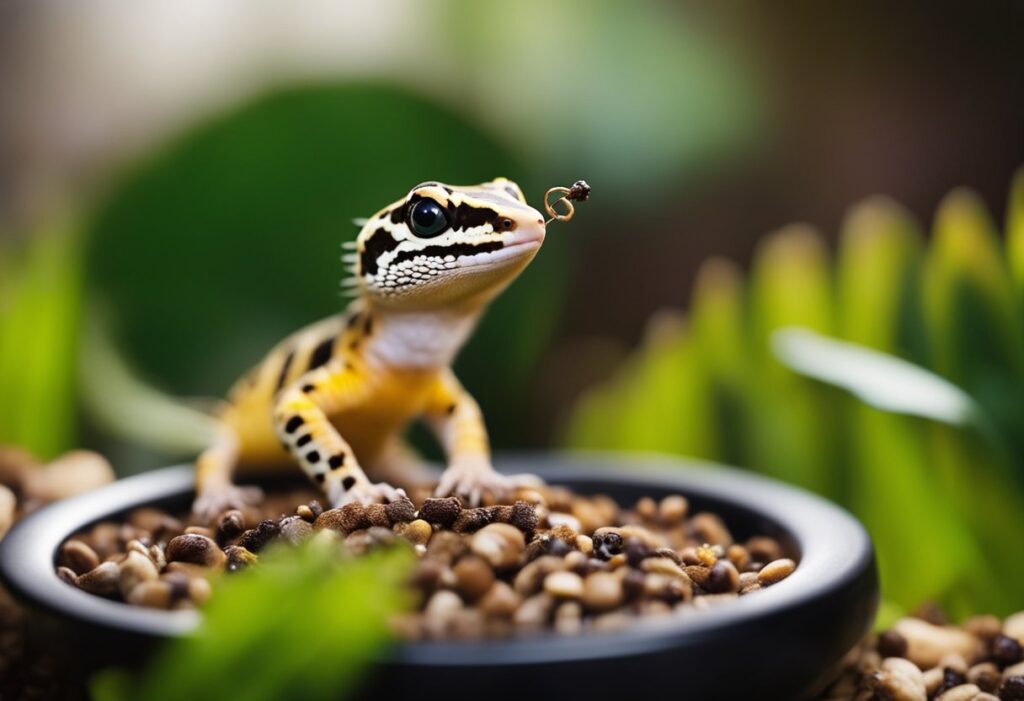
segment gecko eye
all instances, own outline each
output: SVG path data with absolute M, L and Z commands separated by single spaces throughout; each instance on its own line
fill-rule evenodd
M 448 221 L 444 210 L 438 203 L 429 199 L 424 199 L 415 203 L 409 213 L 409 225 L 415 235 L 421 238 L 430 238 L 438 236 L 448 227 Z

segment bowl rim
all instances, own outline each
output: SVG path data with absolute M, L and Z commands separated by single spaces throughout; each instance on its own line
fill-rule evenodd
M 873 545 L 864 527 L 845 510 L 817 495 L 754 473 L 707 462 L 643 453 L 555 453 L 511 453 L 497 456 L 495 465 L 503 472 L 537 472 L 549 482 L 571 486 L 590 483 L 631 488 L 649 486 L 656 491 L 671 491 L 729 503 L 774 523 L 791 537 L 799 553 L 799 567 L 785 580 L 755 594 L 705 609 L 664 617 L 640 617 L 626 629 L 572 636 L 549 633 L 487 641 L 434 641 L 396 644 L 388 653 L 387 660 L 407 665 L 515 665 L 587 660 L 610 656 L 639 655 L 680 645 L 718 631 L 798 609 L 869 576 L 877 593 Z M 149 503 L 192 493 L 194 468 L 186 463 L 125 478 L 94 491 L 45 506 L 18 522 L 0 543 L 0 576 L 10 591 L 31 606 L 90 624 L 155 638 L 178 637 L 197 629 L 203 618 L 197 611 L 158 611 L 104 599 L 68 585 L 57 577 L 55 567 L 59 546 L 75 532 L 88 525 Z

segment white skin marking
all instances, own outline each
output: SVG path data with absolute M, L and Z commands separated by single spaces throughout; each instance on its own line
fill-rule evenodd
M 391 312 L 379 316 L 377 327 L 365 348 L 367 361 L 395 367 L 426 369 L 448 366 L 473 330 L 477 320 L 477 314 L 460 314 L 453 312 Z

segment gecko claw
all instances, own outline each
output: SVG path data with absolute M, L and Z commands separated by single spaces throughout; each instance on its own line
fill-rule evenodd
M 449 467 L 443 474 L 435 492 L 435 496 L 458 496 L 471 507 L 479 506 L 486 493 L 501 501 L 508 500 L 517 489 L 543 486 L 543 481 L 537 476 L 530 474 L 504 475 L 491 469 Z

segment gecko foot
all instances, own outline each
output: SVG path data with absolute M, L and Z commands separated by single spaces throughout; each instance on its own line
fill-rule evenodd
M 262 499 L 262 490 L 254 486 L 244 486 L 229 485 L 219 487 L 202 489 L 193 504 L 193 514 L 203 523 L 210 524 L 225 511 L 233 509 L 242 509 L 257 503 Z
M 490 468 L 450 466 L 443 474 L 435 492 L 435 496 L 457 495 L 471 506 L 478 506 L 481 502 L 484 494 L 489 494 L 500 501 L 508 499 L 517 489 L 543 486 L 543 480 L 532 474 L 503 475 Z

